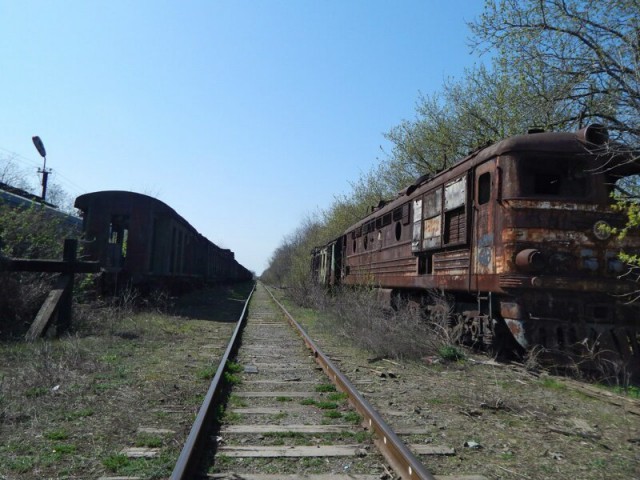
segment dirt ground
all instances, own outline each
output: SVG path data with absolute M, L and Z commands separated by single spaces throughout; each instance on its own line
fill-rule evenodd
M 243 290 L 199 294 L 183 301 L 173 315 L 137 314 L 124 310 L 105 316 L 88 316 L 71 337 L 28 344 L 0 341 L 0 479 L 90 479 L 105 476 L 136 476 L 140 478 L 167 478 L 188 432 L 242 304 Z M 519 365 L 499 365 L 487 357 L 469 354 L 465 361 L 446 363 L 430 357 L 418 362 L 402 362 L 395 359 L 372 359 L 372 355 L 328 334 L 315 312 L 288 307 L 352 381 L 363 385 L 364 396 L 382 412 L 392 426 L 422 426 L 430 435 L 406 439 L 409 444 L 416 441 L 455 448 L 455 455 L 422 458 L 432 474 L 482 474 L 491 479 L 640 479 L 640 402 L 613 395 L 604 390 L 544 374 L 532 374 Z M 152 458 L 130 458 L 123 452 L 130 447 L 146 448 L 155 452 Z

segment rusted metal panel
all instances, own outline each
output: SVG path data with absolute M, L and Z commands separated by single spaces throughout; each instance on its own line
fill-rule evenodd
M 509 318 L 505 318 L 506 325 L 515 340 L 524 348 L 529 348 L 529 344 L 526 333 L 526 322 L 522 320 L 513 319 Z
M 441 214 L 442 210 L 442 186 L 425 195 L 424 200 L 424 218 L 428 218 L 436 216 Z
M 435 275 L 467 275 L 469 272 L 469 250 L 467 249 L 454 251 L 438 253 L 433 255 L 433 270 Z
M 445 185 L 445 191 L 444 210 L 447 211 L 452 210 L 465 204 L 466 203 L 467 189 L 466 175 Z
M 439 214 L 438 216 L 424 220 L 423 240 L 422 249 L 426 250 L 440 247 L 441 243 L 442 233 L 442 218 Z

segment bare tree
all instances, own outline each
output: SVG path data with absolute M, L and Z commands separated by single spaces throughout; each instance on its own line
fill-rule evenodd
M 27 179 L 28 175 L 24 170 L 19 167 L 13 155 L 0 157 L 0 182 L 8 185 L 28 191 L 32 188 Z
M 606 124 L 618 139 L 629 145 L 638 146 L 640 137 L 640 4 L 637 0 L 487 0 L 484 13 L 471 27 L 476 37 L 474 45 L 479 49 L 497 49 L 501 57 L 514 65 L 524 75 L 553 79 L 567 86 L 558 99 L 572 114 L 572 120 L 579 126 L 595 122 Z

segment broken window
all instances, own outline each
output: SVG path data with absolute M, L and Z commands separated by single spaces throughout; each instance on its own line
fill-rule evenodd
M 446 245 L 453 245 L 467 242 L 467 176 L 462 176 L 428 193 L 424 197 L 413 200 L 413 221 L 412 252 L 439 248 Z

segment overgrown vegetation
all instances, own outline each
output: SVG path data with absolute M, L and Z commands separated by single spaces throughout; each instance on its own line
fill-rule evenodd
M 445 361 L 458 361 L 464 358 L 463 350 L 458 346 L 455 333 L 446 326 L 450 319 L 450 310 L 440 292 L 432 292 L 431 298 L 445 307 L 436 314 L 429 313 L 426 305 L 398 297 L 394 299 L 393 308 L 382 303 L 378 297 L 377 289 L 366 287 L 336 289 L 329 294 L 324 288 L 305 281 L 303 286 L 295 285 L 288 289 L 288 294 L 296 303 L 313 308 L 321 312 L 317 323 L 324 329 L 370 352 L 375 356 L 389 358 L 418 359 L 429 356 L 433 356 Z

